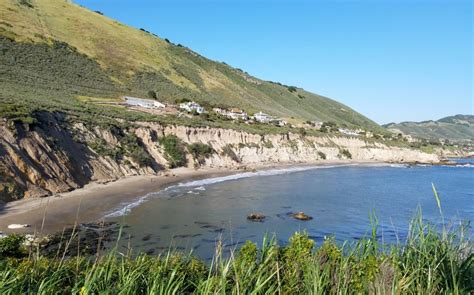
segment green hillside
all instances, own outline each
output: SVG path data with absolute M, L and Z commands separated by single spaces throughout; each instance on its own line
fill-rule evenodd
M 146 96 L 152 90 L 160 101 L 171 102 L 184 98 L 197 101 L 209 106 L 219 105 L 242 108 L 251 113 L 262 111 L 292 121 L 318 120 L 335 122 L 339 124 L 383 132 L 382 127 L 346 106 L 335 101 L 303 90 L 253 77 L 241 70 L 233 68 L 224 63 L 212 61 L 181 45 L 176 45 L 145 30 L 132 28 L 104 16 L 100 13 L 91 11 L 65 0 L 1 0 L 0 5 L 0 65 L 0 102 L 16 109 L 21 114 L 24 110 L 32 107 L 59 110 L 83 116 L 90 114 L 149 121 L 149 114 L 131 114 L 123 109 L 87 104 L 76 99 L 80 95 L 99 97 L 118 97 L 122 95 Z
M 403 122 L 398 124 L 392 123 L 383 126 L 393 131 L 397 132 L 402 131 L 400 132 L 421 138 L 432 139 L 446 139 L 459 142 L 474 142 L 474 115 L 456 115 L 443 118 L 436 121 L 410 122 Z

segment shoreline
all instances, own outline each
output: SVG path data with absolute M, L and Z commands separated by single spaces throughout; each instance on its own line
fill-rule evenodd
M 408 164 L 406 163 L 395 163 L 375 161 L 334 161 L 321 161 L 310 163 L 276 163 L 252 166 L 229 168 L 203 168 L 199 169 L 189 168 L 178 168 L 166 171 L 159 175 L 142 175 L 125 177 L 109 183 L 92 182 L 81 188 L 72 191 L 38 199 L 25 199 L 7 203 L 0 208 L 0 232 L 15 233 L 45 235 L 59 232 L 76 224 L 100 221 L 108 214 L 117 211 L 139 200 L 148 194 L 162 190 L 172 185 L 180 183 L 250 172 L 289 168 L 317 166 L 379 164 Z M 29 224 L 28 228 L 8 229 L 8 224 Z

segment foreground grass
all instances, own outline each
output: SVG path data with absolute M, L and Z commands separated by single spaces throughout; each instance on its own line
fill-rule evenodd
M 227 258 L 222 256 L 220 246 L 216 246 L 216 254 L 210 264 L 190 256 L 172 252 L 156 257 L 144 255 L 133 256 L 129 253 L 123 253 L 113 250 L 102 256 L 65 258 L 60 252 L 56 258 L 41 257 L 33 252 L 24 258 L 4 257 L 0 263 L 0 294 L 21 294 L 25 293 L 44 294 L 172 294 L 192 293 L 199 294 L 329 294 L 360 294 L 365 293 L 390 294 L 466 294 L 474 291 L 474 258 L 471 243 L 463 238 L 463 229 L 437 231 L 432 226 L 424 224 L 420 215 L 411 222 L 408 239 L 402 244 L 385 246 L 377 242 L 375 226 L 371 237 L 352 244 L 337 245 L 332 238 L 317 246 L 305 233 L 295 233 L 284 247 L 277 245 L 273 239 L 265 239 L 259 250 L 253 242 L 248 242 L 238 251 L 234 252 Z M 10 252 L 12 257 L 20 252 Z

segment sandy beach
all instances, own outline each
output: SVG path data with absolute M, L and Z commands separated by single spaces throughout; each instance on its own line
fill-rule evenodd
M 97 221 L 104 217 L 107 213 L 120 208 L 122 204 L 130 202 L 149 193 L 158 191 L 168 186 L 185 181 L 226 175 L 241 172 L 243 170 L 215 168 L 201 169 L 197 170 L 189 168 L 178 168 L 161 175 L 153 176 L 133 176 L 124 178 L 105 184 L 94 182 L 74 191 L 39 199 L 29 199 L 16 201 L 5 204 L 0 210 L 0 231 L 6 232 L 46 234 L 60 231 L 69 226 L 79 223 Z M 7 228 L 9 224 L 29 224 L 29 228 L 11 230 Z
M 133 176 L 120 179 L 116 181 L 103 184 L 96 182 L 91 183 L 82 188 L 55 196 L 37 199 L 28 199 L 11 202 L 4 205 L 0 210 L 0 231 L 8 233 L 34 233 L 40 235 L 48 234 L 60 231 L 75 224 L 98 221 L 108 213 L 115 211 L 149 193 L 160 191 L 166 187 L 175 184 L 192 180 L 216 177 L 245 172 L 249 170 L 224 168 L 205 168 L 196 170 L 191 168 L 177 168 L 155 176 Z M 311 163 L 270 165 L 255 167 L 246 167 L 251 170 L 256 169 L 260 170 L 299 166 L 335 165 L 341 165 L 350 163 L 359 164 L 375 163 L 376 162 L 336 161 L 321 161 L 317 163 Z M 9 224 L 28 224 L 30 227 L 19 229 L 8 229 Z

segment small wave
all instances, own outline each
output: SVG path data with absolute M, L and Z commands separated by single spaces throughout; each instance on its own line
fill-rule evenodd
M 468 164 L 462 164 L 450 165 L 452 166 L 448 165 L 441 165 L 444 167 L 453 167 L 468 168 L 473 168 L 474 166 L 474 164 L 470 163 L 466 163 Z
M 149 197 L 154 193 L 150 193 L 138 199 L 137 201 L 119 206 L 122 208 L 105 215 L 104 218 L 110 218 L 123 216 L 127 214 L 134 208 L 140 205 L 146 201 L 148 197 Z
M 205 179 L 187 182 L 178 184 L 177 187 L 202 187 L 206 185 L 214 184 L 223 182 L 258 176 L 270 176 L 277 175 L 286 174 L 317 169 L 324 169 L 340 167 L 353 166 L 358 164 L 346 164 L 344 165 L 338 165 L 316 166 L 295 167 L 280 169 L 275 169 L 265 170 L 253 172 L 247 172 L 225 176 Z
M 205 191 L 206 190 L 204 186 L 200 186 L 200 187 L 195 188 L 195 190 L 200 191 Z
M 407 164 L 390 164 L 389 167 L 396 168 L 407 168 L 410 166 Z

